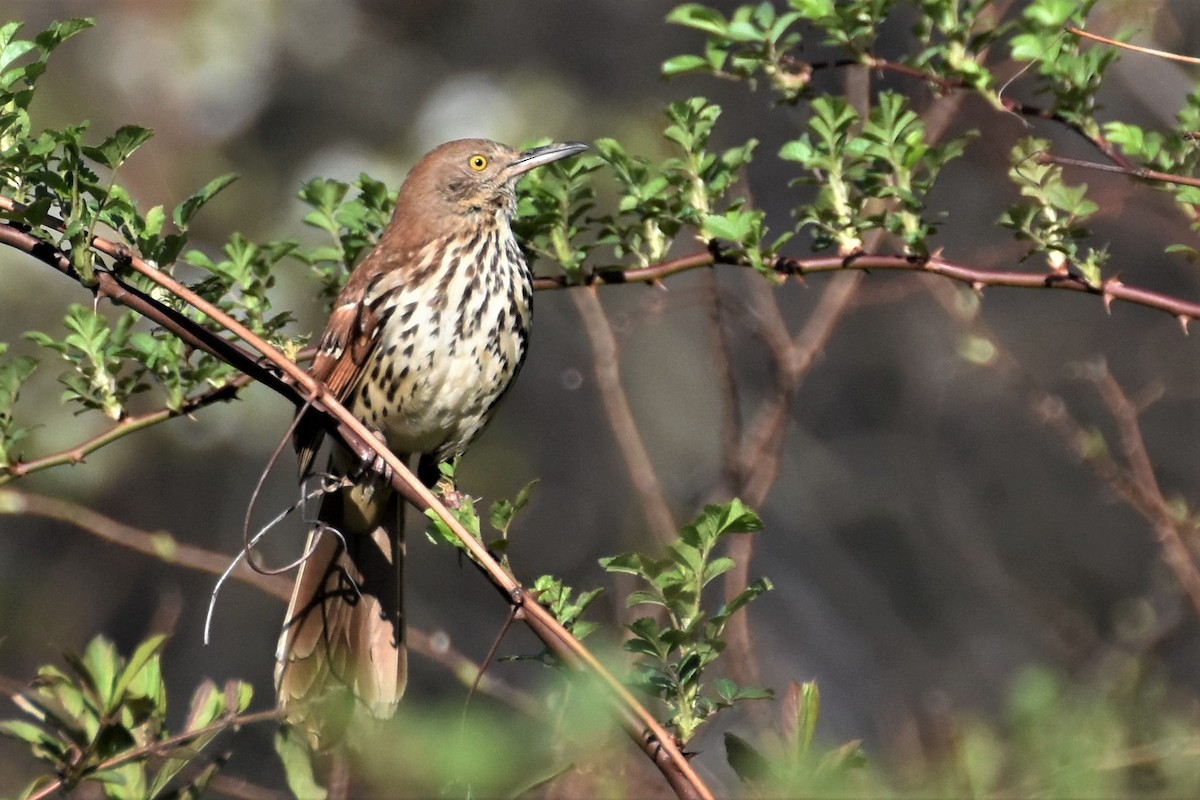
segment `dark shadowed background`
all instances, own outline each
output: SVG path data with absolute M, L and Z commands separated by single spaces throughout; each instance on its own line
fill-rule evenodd
M 1021 668 L 1043 663 L 1085 680 L 1104 670 L 1113 654 L 1141 648 L 1179 706 L 1196 707 L 1200 626 L 1164 565 L 1151 528 L 1087 470 L 1032 412 L 1025 390 L 999 371 L 973 366 L 958 356 L 963 328 L 934 297 L 948 288 L 913 276 L 871 275 L 795 399 L 778 481 L 766 501 L 751 574 L 769 576 L 778 588 L 752 606 L 752 629 L 768 686 L 816 677 L 822 689 L 822 734 L 832 742 L 861 736 L 879 759 L 919 753 L 940 718 L 999 715 Z M 143 207 L 176 203 L 217 174 L 236 170 L 243 178 L 202 212 L 191 245 L 212 252 L 235 230 L 252 239 L 309 236 L 295 193 L 304 180 L 321 175 L 351 180 L 362 170 L 395 186 L 421 152 L 446 139 L 480 135 L 507 141 L 617 137 L 629 151 L 660 159 L 672 153 L 659 134 L 664 103 L 701 93 L 725 107 L 715 144 L 762 140 L 745 184 L 781 230 L 795 191 L 773 153 L 802 129 L 805 109 L 773 109 L 767 93 L 705 78 L 659 79 L 663 59 L 700 48 L 700 36 L 661 23 L 670 3 L 257 0 L 68 2 L 4 0 L 0 18 L 25 19 L 29 36 L 51 19 L 95 14 L 98 25 L 57 51 L 34 106 L 35 123 L 51 127 L 89 118 L 97 137 L 126 122 L 157 132 L 119 175 Z M 174 631 L 163 661 L 170 685 L 185 693 L 203 677 L 248 679 L 267 700 L 282 604 L 240 585 L 227 587 L 216 610 L 213 645 L 203 647 L 201 633 L 212 580 L 109 545 L 68 525 L 0 516 L 0 674 L 18 680 L 103 631 L 126 649 L 154 630 Z M 518 521 L 510 557 L 522 579 L 551 571 L 577 586 L 609 585 L 596 558 L 652 543 L 601 407 L 579 317 L 566 292 L 540 293 L 528 364 L 492 426 L 464 460 L 463 490 L 491 501 L 540 477 L 532 504 Z M 1142 418 L 1163 491 L 1200 501 L 1200 341 L 1165 314 L 1066 293 L 989 289 L 981 317 L 1036 382 L 1067 399 L 1078 419 L 1112 434 L 1112 422 L 1077 368 L 1102 356 L 1130 393 L 1160 384 L 1164 395 Z M 267 390 L 251 389 L 238 401 L 124 440 L 80 464 L 31 477 L 18 487 L 71 497 L 127 523 L 233 555 L 252 485 L 290 420 L 290 408 Z M 719 493 L 721 396 L 714 383 L 708 273 L 671 278 L 664 288 L 610 287 L 600 293 L 618 334 L 625 388 L 672 510 L 680 524 Z M 962 120 L 986 129 L 938 185 L 933 204 L 954 212 L 939 238 L 949 258 L 981 267 L 1016 268 L 1023 249 L 994 222 L 1016 193 L 1004 180 L 1009 148 L 1027 127 L 968 98 Z M 1087 174 L 1100 213 L 1097 234 L 1125 281 L 1200 298 L 1197 269 L 1161 250 L 1192 235 L 1167 198 L 1122 178 Z M 453 553 L 413 535 L 408 580 L 412 621 L 480 659 L 503 622 L 506 607 Z M 0 338 L 14 342 L 25 329 L 57 330 L 67 303 L 89 301 L 79 288 L 29 258 L 0 251 Z M 1169 62 L 1126 56 L 1101 95 L 1112 112 L 1148 126 L 1167 126 L 1196 75 Z M 715 277 L 729 293 L 734 365 L 747 417 L 770 392 L 769 363 L 749 331 L 748 274 L 727 268 Z M 28 456 L 61 449 L 99 430 L 103 420 L 56 409 L 55 366 L 48 362 L 17 408 L 42 425 L 26 443 Z M 1139 41 L 1179 52 L 1200 54 L 1200 12 L 1183 1 L 1145 4 Z M 293 308 L 303 332 L 322 326 L 322 309 L 299 267 L 278 277 L 277 308 Z M 818 275 L 774 290 L 792 330 L 802 324 L 829 278 Z M 15 791 L 29 766 L 24 750 L 0 740 L 0 795 Z M 271 734 L 259 728 L 234 760 L 243 776 L 275 776 L 273 762 L 253 763 Z M 279 468 L 262 503 L 264 514 L 292 501 L 291 460 Z M 417 660 L 412 692 L 448 692 L 445 671 Z M 303 533 L 298 523 L 266 547 L 277 564 L 297 553 Z M 1086 144 L 1048 125 L 1036 127 L 1067 155 L 1092 157 Z M 895 54 L 913 47 L 903 14 L 880 45 Z M 621 609 L 611 590 L 593 606 L 592 617 L 611 620 Z M 514 681 L 532 666 L 500 667 Z

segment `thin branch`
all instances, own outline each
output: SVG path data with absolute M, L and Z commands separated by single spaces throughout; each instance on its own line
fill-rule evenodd
M 1085 160 L 1059 156 L 1048 153 L 1040 153 L 1032 159 L 1039 164 L 1055 164 L 1059 165 L 1081 167 L 1097 171 L 1121 174 L 1134 178 L 1152 181 L 1192 187 L 1200 187 L 1200 178 L 1185 176 L 1142 168 L 1133 168 L 1110 164 L 1104 164 Z
M 1105 364 L 1092 381 L 1117 424 L 1119 437 L 1128 467 L 1127 472 L 1130 481 L 1153 512 L 1146 517 L 1154 526 L 1165 560 L 1188 595 L 1198 616 L 1200 616 L 1200 571 L 1183 536 L 1184 532 L 1193 535 L 1197 532 L 1195 523 L 1189 518 L 1180 519 L 1173 513 L 1160 487 L 1141 431 L 1140 420 L 1140 409 L 1125 393 Z
M 51 519 L 83 529 L 101 539 L 131 550 L 151 556 L 165 563 L 211 574 L 221 574 L 229 564 L 230 557 L 179 541 L 167 531 L 150 532 L 127 525 L 95 511 L 87 505 L 75 503 L 56 497 L 8 489 L 0 490 L 0 515 L 30 515 Z M 257 573 L 245 563 L 234 571 L 233 577 L 285 602 L 291 597 L 291 581 L 282 576 L 268 576 Z
M 1162 50 L 1135 45 L 1094 34 L 1072 25 L 1065 25 L 1063 29 L 1078 36 L 1123 49 L 1192 65 L 1200 65 L 1200 58 L 1186 56 Z
M 1163 558 L 1188 596 L 1196 613 L 1200 617 L 1200 573 L 1171 515 L 1165 499 L 1137 480 L 1131 472 L 1120 465 L 1108 452 L 1095 447 L 1095 437 L 1068 413 L 1066 404 L 1059 398 L 1047 394 L 1035 408 L 1044 423 L 1059 434 L 1078 456 L 1132 508 L 1151 524 L 1163 551 Z
M 200 737 L 259 722 L 279 719 L 282 712 L 274 709 L 237 715 L 228 715 L 206 726 L 172 736 L 165 739 L 153 741 L 141 747 L 133 748 L 102 762 L 89 771 L 94 773 L 112 769 L 140 759 L 167 752 L 172 749 L 186 744 Z M 59 777 L 29 796 L 29 800 L 43 800 L 59 793 L 65 786 L 68 779 L 64 777 Z
M 737 457 L 737 446 L 742 437 L 742 413 L 739 394 L 733 370 L 733 357 L 725 323 L 728 291 L 723 287 L 716 271 L 705 272 L 710 325 L 712 329 L 711 347 L 713 352 L 714 380 L 721 398 L 721 443 L 723 480 L 726 494 L 733 494 L 741 481 L 740 463 Z M 763 281 L 755 280 L 750 282 L 759 298 L 766 294 L 773 299 Z
M 643 439 L 638 429 L 620 377 L 617 343 L 610 323 L 593 286 L 582 291 L 572 292 L 570 296 L 584 324 L 584 330 L 592 349 L 596 381 L 604 408 L 647 523 L 655 536 L 662 544 L 670 541 L 676 535 L 676 526 Z
M 28 515 L 51 519 L 77 527 L 103 540 L 152 557 L 168 564 L 212 575 L 220 575 L 227 569 L 232 557 L 181 542 L 166 531 L 150 532 L 127 525 L 97 512 L 87 506 L 51 496 L 8 489 L 0 491 L 0 515 Z M 407 630 L 409 650 L 444 667 L 466 686 L 474 685 L 479 668 L 474 661 L 444 641 L 435 644 L 432 635 L 411 625 Z M 536 715 L 542 709 L 533 698 L 501 679 L 485 674 L 477 685 L 479 691 L 527 714 Z M 268 575 L 255 571 L 243 562 L 230 576 L 286 603 L 291 597 L 293 581 L 282 575 Z
M 782 355 L 776 401 L 762 410 L 744 440 L 741 456 L 745 478 L 740 494 L 753 508 L 761 504 L 776 478 L 791 400 L 798 390 L 841 319 L 850 307 L 862 277 L 862 273 L 845 273 L 828 284 L 815 310 Z
M 1121 301 L 1168 313 L 1178 319 L 1186 333 L 1189 320 L 1200 319 L 1200 303 L 1184 300 L 1164 293 L 1125 284 L 1115 276 L 1098 285 L 1090 284 L 1083 277 L 1049 270 L 1037 272 L 978 269 L 947 260 L 938 255 L 925 257 L 869 254 L 863 253 L 847 257 L 829 256 L 803 258 L 778 256 L 769 263 L 775 273 L 783 275 L 799 275 L 850 270 L 880 271 L 885 270 L 928 273 L 966 284 L 979 291 L 987 287 L 1064 290 L 1095 295 L 1101 298 L 1107 311 L 1114 301 Z M 654 283 L 674 275 L 699 268 L 719 265 L 745 267 L 750 266 L 705 252 L 624 271 L 616 267 L 601 268 L 588 275 L 583 284 L 591 286 L 619 283 Z M 539 277 L 537 288 L 545 290 L 574 287 L 565 276 Z
M 178 410 L 163 408 L 150 412 L 125 417 L 108 429 L 70 448 L 30 460 L 9 464 L 0 470 L 0 486 L 35 472 L 61 465 L 82 463 L 89 454 L 128 435 L 179 416 L 185 416 L 212 404 L 233 399 L 241 388 L 250 382 L 251 378 L 243 373 L 236 376 L 224 384 L 194 397 L 186 399 Z

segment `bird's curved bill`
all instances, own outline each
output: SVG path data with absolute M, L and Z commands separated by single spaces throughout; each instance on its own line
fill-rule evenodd
M 508 167 L 509 174 L 513 176 L 521 175 L 533 169 L 551 162 L 577 154 L 587 149 L 588 145 L 578 142 L 566 142 L 564 143 L 553 143 L 523 151 Z

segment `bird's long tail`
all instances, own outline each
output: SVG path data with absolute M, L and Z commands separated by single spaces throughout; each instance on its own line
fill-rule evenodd
M 306 548 L 312 553 L 300 567 L 277 650 L 276 683 L 279 702 L 289 722 L 304 731 L 315 749 L 325 749 L 340 741 L 350 721 L 363 712 L 380 719 L 391 717 L 405 688 L 407 675 L 402 580 L 404 555 L 403 502 L 387 487 L 355 485 L 325 494 Z

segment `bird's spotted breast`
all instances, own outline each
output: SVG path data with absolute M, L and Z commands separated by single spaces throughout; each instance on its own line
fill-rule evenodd
M 405 281 L 403 304 L 378 310 L 389 322 L 381 328 L 372 361 L 363 372 L 365 378 L 354 392 L 352 409 L 385 435 L 390 448 L 400 453 L 436 453 L 440 460 L 460 454 L 485 425 L 493 407 L 507 389 L 524 359 L 532 307 L 531 275 L 514 240 L 501 241 L 497 231 L 463 239 L 457 248 L 433 241 L 418 260 L 423 269 L 432 253 L 449 261 L 433 264 L 432 272 L 441 276 L 438 281 Z

